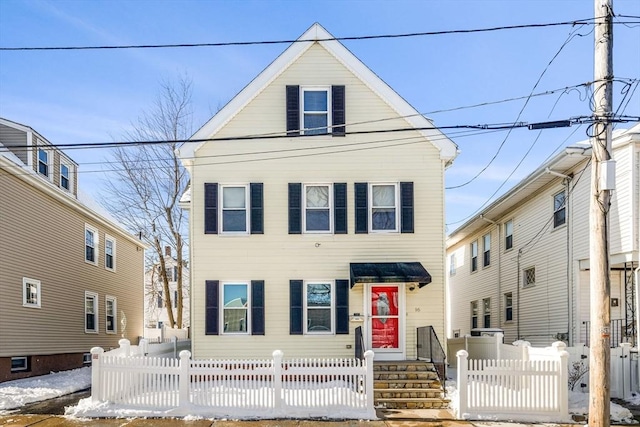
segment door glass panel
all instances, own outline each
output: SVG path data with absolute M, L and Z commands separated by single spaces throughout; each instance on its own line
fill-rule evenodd
M 372 343 L 372 348 L 386 348 L 390 349 L 399 347 L 398 287 L 394 286 L 374 286 L 371 290 L 371 307 L 372 321 L 371 325 Z

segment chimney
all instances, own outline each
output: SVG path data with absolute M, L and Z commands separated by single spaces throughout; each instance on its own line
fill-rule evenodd
M 171 247 L 169 246 L 165 246 L 165 255 L 168 257 L 172 256 L 171 255 Z

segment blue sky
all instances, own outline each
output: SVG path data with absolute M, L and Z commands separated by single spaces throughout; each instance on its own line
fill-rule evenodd
M 421 32 L 571 21 L 592 18 L 593 0 L 413 1 L 30 1 L 2 0 L 0 4 L 0 47 L 12 47 L 200 43 L 295 39 L 317 21 L 336 37 Z M 420 112 L 424 113 L 440 126 L 557 120 L 590 114 L 589 101 L 584 89 L 531 98 L 520 115 L 526 99 L 440 113 L 436 111 L 520 97 L 593 81 L 593 26 L 576 27 L 562 26 L 535 29 L 504 30 L 495 32 L 343 42 L 347 47 Z M 288 45 L 259 45 L 255 46 L 85 51 L 0 51 L 0 116 L 32 127 L 55 144 L 111 141 L 123 135 L 133 121 L 153 104 L 162 80 L 174 80 L 183 73 L 193 79 L 194 130 L 204 123 L 274 59 Z M 492 196 L 505 192 L 563 146 L 586 139 L 586 126 L 542 131 L 515 130 L 507 136 L 507 132 L 446 132 L 462 151 L 446 175 L 446 186 L 463 184 L 485 167 L 503 142 L 504 146 L 492 165 L 472 183 L 446 192 L 447 224 L 450 233 Z M 640 25 L 614 26 L 614 75 L 621 78 L 640 78 Z M 66 150 L 81 165 L 80 185 L 97 199 L 103 181 L 110 178 L 99 172 L 109 150 Z M 640 16 L 640 0 L 614 0 L 615 14 Z M 640 116 L 640 89 L 629 99 L 624 114 Z M 623 101 L 623 84 L 615 84 L 614 108 Z M 534 145 L 520 167 L 513 171 L 531 145 Z

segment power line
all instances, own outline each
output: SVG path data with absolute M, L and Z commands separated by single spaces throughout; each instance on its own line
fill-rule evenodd
M 0 47 L 0 51 L 32 51 L 97 50 L 134 49 L 177 48 L 206 47 L 241 46 L 260 45 L 270 45 L 281 44 L 304 43 L 320 41 L 340 41 L 385 39 L 419 37 L 440 35 L 477 33 L 516 29 L 537 28 L 560 26 L 594 25 L 596 18 L 589 18 L 587 19 L 559 22 L 502 26 L 472 29 L 444 30 L 440 31 L 418 32 L 394 34 L 336 37 L 323 38 L 312 40 L 282 40 L 219 42 L 209 43 L 152 44 L 128 45 L 111 45 L 43 47 Z M 639 23 L 637 22 L 617 22 L 620 23 Z

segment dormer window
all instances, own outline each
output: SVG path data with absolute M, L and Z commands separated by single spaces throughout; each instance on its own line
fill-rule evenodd
M 49 154 L 46 150 L 42 149 L 38 149 L 38 172 L 42 175 L 48 178 L 49 176 Z
M 61 164 L 60 167 L 60 187 L 66 189 L 66 190 L 70 190 L 70 177 L 69 173 L 70 169 L 69 166 L 65 165 L 66 164 Z

